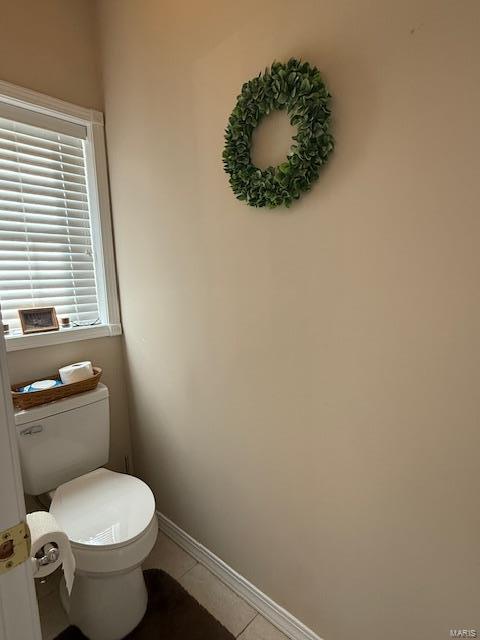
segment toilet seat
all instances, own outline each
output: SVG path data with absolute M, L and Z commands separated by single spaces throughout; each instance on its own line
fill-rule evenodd
M 108 573 L 129 569 L 143 561 L 155 543 L 158 527 L 155 511 L 155 502 L 151 489 L 143 482 L 135 477 L 101 468 L 59 486 L 53 496 L 50 512 L 69 538 L 79 571 Z

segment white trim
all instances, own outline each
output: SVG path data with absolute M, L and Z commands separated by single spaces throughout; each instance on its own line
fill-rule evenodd
M 10 351 L 109 335 L 117 335 L 121 333 L 121 323 L 112 227 L 103 114 L 98 111 L 78 106 L 4 81 L 0 81 L 0 102 L 64 120 L 84 126 L 87 132 L 85 143 L 86 150 L 88 193 L 92 225 L 98 300 L 101 319 L 101 326 L 79 330 L 74 334 L 61 333 L 38 336 L 12 336 L 7 339 L 7 350 Z
M 87 173 L 89 200 L 92 225 L 97 232 L 93 234 L 98 300 L 105 317 L 101 320 L 110 324 L 120 324 L 120 311 L 117 286 L 112 224 L 106 154 L 104 130 L 103 124 L 93 123 L 87 129 L 87 139 L 85 143 L 93 151 L 86 154 L 87 162 Z
M 6 336 L 6 348 L 7 352 L 53 345 L 103 337 L 120 335 L 122 332 L 122 328 L 120 324 L 104 324 L 84 327 L 73 327 L 50 332 L 26 335 L 16 335 Z
M 103 115 L 101 112 L 81 107 L 65 101 L 25 88 L 0 80 L 0 97 L 2 101 L 14 105 L 30 109 L 37 112 L 58 117 L 81 124 L 96 123 L 103 124 Z
M 272 624 L 292 640 L 322 640 L 319 636 L 286 610 L 275 602 L 196 540 L 157 510 L 160 530 L 210 571 Z

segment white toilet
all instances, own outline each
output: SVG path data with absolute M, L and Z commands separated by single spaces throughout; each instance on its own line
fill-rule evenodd
M 100 383 L 95 390 L 27 410 L 16 412 L 15 417 L 25 493 L 32 495 L 49 494 L 51 498 L 50 511 L 69 538 L 76 561 L 75 580 L 70 598 L 62 584 L 61 592 L 62 602 L 70 619 L 90 640 L 119 640 L 129 633 L 141 620 L 146 610 L 147 596 L 141 565 L 153 547 L 158 533 L 154 497 L 149 487 L 138 478 L 101 468 L 109 459 L 109 404 L 107 387 Z

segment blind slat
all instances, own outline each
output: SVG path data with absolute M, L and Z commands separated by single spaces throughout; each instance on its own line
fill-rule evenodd
M 73 289 L 80 288 L 78 289 L 95 287 L 95 281 L 93 274 L 89 277 L 77 277 L 65 275 L 63 278 L 48 278 L 36 279 L 35 283 L 37 290 L 58 289 L 72 288 Z M 31 284 L 21 279 L 14 280 L 12 277 L 11 279 L 0 282 L 0 290 L 7 292 L 27 290 L 30 290 Z
M 72 296 L 76 293 L 80 295 L 96 295 L 95 283 L 91 284 L 88 286 L 78 286 L 73 284 L 70 286 L 64 286 L 40 287 L 36 286 L 35 291 L 35 295 L 39 297 L 49 297 L 47 296 L 58 297 L 63 295 Z M 31 295 L 31 288 L 23 288 L 21 289 L 11 289 L 2 294 L 2 300 L 9 300 L 26 298 Z
M 30 211 L 26 210 L 22 211 L 8 210 L 0 208 L 0 217 L 5 220 L 5 223 L 9 222 L 17 222 L 21 220 L 26 223 L 39 224 L 49 223 L 55 225 L 56 223 L 65 224 L 66 219 L 70 225 L 70 221 L 74 225 L 76 220 L 79 224 L 86 221 L 90 224 L 88 212 L 80 212 L 77 210 L 52 210 L 46 211 L 42 210 Z
M 50 143 L 47 145 L 35 144 L 35 141 L 30 140 L 20 140 L 18 135 L 7 132 L 2 132 L 0 129 L 0 144 L 6 148 L 15 149 L 19 149 L 27 153 L 37 153 L 41 156 L 50 157 L 54 157 L 58 152 L 63 156 L 78 160 L 83 161 L 83 157 L 82 150 L 68 145 L 64 145 L 60 143 Z
M 70 214 L 66 217 L 65 213 L 39 213 L 31 214 L 23 212 L 9 211 L 2 211 L 0 208 L 0 215 L 6 222 L 17 223 L 21 222 L 24 224 L 48 224 L 52 225 L 59 224 L 64 224 L 67 219 L 69 228 L 88 229 L 90 228 L 90 222 L 87 216 L 84 215 Z
M 54 295 L 52 294 L 49 298 L 49 303 L 53 305 L 89 304 L 87 305 L 96 304 L 96 295 L 92 295 L 87 293 L 73 293 L 75 294 L 69 293 Z M 39 295 L 37 290 L 30 295 L 15 299 L 2 299 L 2 309 L 8 310 L 9 309 L 18 309 L 20 305 L 27 305 L 31 302 L 32 298 L 36 300 L 43 300 L 46 296 Z
M 84 169 L 84 164 L 82 160 L 75 160 L 68 157 L 64 157 L 62 153 L 50 154 L 50 158 L 40 154 L 35 154 L 33 149 L 31 154 L 19 149 L 21 148 L 13 149 L 6 148 L 1 146 L 1 139 L 0 141 L 0 157 L 6 161 L 18 162 L 29 165 L 31 164 L 49 169 L 54 169 L 58 171 L 66 171 L 76 173 L 81 173 Z
M 88 227 L 81 227 L 75 226 L 69 227 L 63 224 L 58 224 L 48 225 L 44 223 L 21 222 L 6 220 L 4 223 L 4 229 L 0 231 L 0 239 L 21 239 L 27 244 L 31 244 L 36 241 L 40 242 L 44 241 L 49 242 L 63 242 L 68 241 L 86 244 L 91 244 L 90 239 L 90 232 Z
M 56 176 L 54 175 L 36 174 L 25 170 L 21 171 L 19 167 L 12 163 L 11 167 L 0 167 L 0 178 L 6 180 L 20 182 L 25 185 L 34 186 L 38 185 L 49 186 L 56 188 L 61 188 L 65 186 L 73 190 L 77 189 L 86 193 L 86 183 L 84 177 L 80 176 L 66 176 L 63 174 Z
M 37 147 L 55 149 L 60 145 L 65 148 L 69 149 L 71 153 L 77 152 L 81 156 L 83 155 L 82 148 L 82 140 L 65 136 L 60 139 L 56 136 L 46 137 L 43 131 L 44 137 L 35 134 L 36 129 L 32 127 L 26 133 L 26 130 L 22 132 L 18 126 L 16 130 L 7 124 L 6 121 L 0 118 L 0 136 L 12 140 L 17 140 Z
M 0 138 L 0 147 L 3 154 L 7 157 L 12 157 L 16 159 L 21 158 L 27 158 L 36 162 L 45 163 L 63 164 L 84 167 L 84 160 L 82 156 L 77 156 L 67 153 L 60 146 L 57 150 L 43 149 Z
M 19 199 L 18 191 L 14 191 L 0 188 L 0 207 L 5 203 L 8 207 L 16 204 L 20 206 L 26 203 L 33 205 L 57 208 L 65 208 L 82 211 L 88 211 L 88 204 L 85 198 L 68 198 L 62 193 L 58 193 L 54 195 L 47 195 L 43 193 L 37 193 L 22 190 L 22 200 Z
M 24 201 L 31 201 L 46 204 L 53 204 L 56 206 L 67 204 L 73 205 L 79 208 L 88 208 L 86 193 L 67 192 L 65 189 L 53 189 L 49 190 L 41 189 L 31 189 L 22 184 L 22 193 Z M 0 180 L 0 197 L 3 201 L 12 202 L 19 202 L 18 191 L 18 184 L 13 187 L 7 183 Z
M 69 199 L 83 201 L 87 201 L 86 188 L 81 185 L 76 184 L 67 186 L 64 182 L 59 181 L 55 183 L 45 185 L 40 183 L 36 184 L 20 180 L 17 173 L 14 176 L 10 175 L 6 177 L 0 177 L 0 187 L 3 191 L 17 193 L 19 186 L 18 182 L 22 182 L 22 194 L 30 194 L 48 197 L 55 197 L 55 198 L 68 196 Z
M 40 202 L 31 202 L 26 200 L 22 202 L 17 202 L 2 200 L 4 201 L 0 201 L 0 211 L 6 212 L 10 211 L 14 212 L 19 211 L 23 213 L 35 213 L 58 214 L 63 214 L 68 213 L 74 215 L 79 215 L 85 217 L 85 212 L 88 213 L 88 209 L 84 208 L 65 206 L 58 206 L 51 204 L 47 204 Z
M 90 274 L 87 270 L 83 271 L 66 271 L 62 269 L 56 269 L 58 270 L 46 271 L 35 271 L 35 282 L 52 282 L 58 280 L 72 280 L 75 282 L 84 282 L 84 281 L 94 277 L 93 270 Z M 16 271 L 6 271 L 2 271 L 2 286 L 4 285 L 5 290 L 8 290 L 10 282 L 14 282 L 17 287 L 19 282 L 27 283 L 31 283 L 27 278 L 30 272 L 26 271 L 24 272 L 20 270 Z
M 13 171 L 16 167 L 20 172 L 31 173 L 34 175 L 41 175 L 62 177 L 64 175 L 71 177 L 84 177 L 84 167 L 64 166 L 60 163 L 53 165 L 44 165 L 38 160 L 32 159 L 25 157 L 18 159 L 5 153 L 0 150 L 0 170 L 3 169 Z
M 74 271 L 79 272 L 92 271 L 92 265 L 87 263 L 75 263 L 71 264 L 70 262 L 57 263 L 52 261 L 48 262 L 36 263 L 32 269 L 30 264 L 26 263 L 22 265 L 15 261 L 4 261 L 1 266 L 2 276 L 4 273 L 7 278 L 9 273 L 15 274 L 15 278 L 18 279 L 20 273 L 23 274 L 30 274 L 32 270 L 36 272 L 28 277 L 32 278 L 40 274 L 46 278 L 48 273 L 52 277 L 61 277 L 61 274 L 68 274 L 70 271 L 69 266 L 73 272 Z

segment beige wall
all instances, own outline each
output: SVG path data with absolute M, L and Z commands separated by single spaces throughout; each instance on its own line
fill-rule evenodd
M 328 640 L 447 639 L 450 627 L 480 628 L 478 469 L 480 442 L 478 385 L 480 372 L 479 220 L 480 6 L 477 0 L 370 0 L 254 1 L 104 0 L 100 5 L 104 84 L 115 226 L 129 373 L 132 383 L 133 434 L 137 468 L 154 489 L 160 510 Z M 285 60 L 295 54 L 321 66 L 334 95 L 336 154 L 312 191 L 287 213 L 251 210 L 233 197 L 221 166 L 224 127 L 242 83 L 276 59 Z
M 0 79 L 87 107 L 103 110 L 102 90 L 100 81 L 96 46 L 95 17 L 95 0 L 1 0 L 0 36 Z
M 102 94 L 96 47 L 96 30 L 94 4 L 88 0 L 17 0 L 10 2 L 0 0 L 0 79 L 87 107 L 103 110 Z M 12 383 L 51 373 L 67 362 L 90 359 L 104 368 L 103 381 L 109 386 L 111 394 L 111 449 L 110 464 L 114 469 L 124 470 L 124 457 L 130 454 L 130 440 L 123 357 L 122 337 L 98 339 L 62 345 L 12 352 L 8 354 L 8 359 Z

